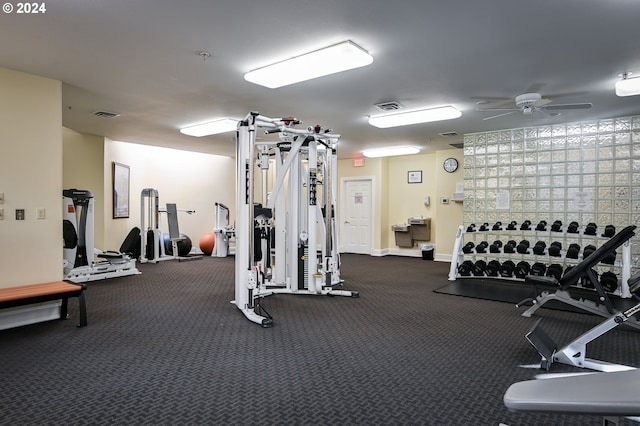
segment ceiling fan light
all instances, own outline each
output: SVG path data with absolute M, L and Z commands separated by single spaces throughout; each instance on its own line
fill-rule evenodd
M 424 109 L 398 113 L 376 116 L 371 116 L 368 121 L 370 125 L 380 128 L 387 128 L 408 125 L 445 120 L 457 118 L 463 114 L 453 106 L 445 106 L 443 107 Z
M 615 92 L 617 96 L 622 97 L 629 96 L 640 95 L 640 76 L 635 78 L 625 78 L 616 82 L 615 85 Z
M 229 118 L 224 118 L 196 125 L 184 127 L 180 129 L 180 133 L 191 136 L 200 137 L 234 131 L 237 129 L 238 121 L 240 120 Z
M 245 80 L 260 85 L 270 88 L 276 88 L 328 75 L 368 65 L 373 62 L 372 56 L 359 46 L 348 39 L 343 42 L 314 51 L 263 67 L 249 72 L 244 75 Z
M 370 158 L 375 158 L 391 156 L 408 155 L 416 154 L 420 152 L 420 148 L 413 146 L 399 146 L 395 147 L 380 148 L 365 150 L 363 152 L 363 156 Z

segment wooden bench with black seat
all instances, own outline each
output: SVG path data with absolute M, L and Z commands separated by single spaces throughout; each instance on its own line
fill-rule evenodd
M 87 318 L 84 291 L 87 287 L 83 284 L 76 284 L 64 281 L 51 282 L 0 289 L 0 309 L 21 306 L 38 303 L 56 300 L 62 300 L 62 304 L 60 310 L 60 319 L 66 319 L 68 315 L 68 299 L 76 296 L 79 300 L 79 320 L 78 327 L 83 327 L 87 325 Z

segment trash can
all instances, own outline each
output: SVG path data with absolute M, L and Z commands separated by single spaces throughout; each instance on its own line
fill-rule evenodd
M 432 244 L 423 244 L 421 245 L 422 255 L 422 259 L 425 260 L 434 260 L 434 250 L 435 246 Z

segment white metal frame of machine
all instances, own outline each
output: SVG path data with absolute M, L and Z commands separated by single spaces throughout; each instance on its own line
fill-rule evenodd
M 336 206 L 337 146 L 340 136 L 318 126 L 295 130 L 292 126 L 302 123 L 294 118 L 269 118 L 252 111 L 238 124 L 237 141 L 237 175 L 235 279 L 235 304 L 248 319 L 265 327 L 273 326 L 273 319 L 259 304 L 263 297 L 275 294 L 301 294 L 358 297 L 358 292 L 334 289 L 342 284 L 335 218 Z M 278 133 L 279 141 L 258 141 L 257 133 L 262 128 L 267 134 Z M 257 169 L 261 170 L 260 179 L 256 179 Z M 273 171 L 270 183 L 270 167 Z

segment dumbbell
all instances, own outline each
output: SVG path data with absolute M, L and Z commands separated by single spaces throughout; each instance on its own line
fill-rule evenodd
M 586 225 L 584 232 L 585 235 L 591 235 L 595 236 L 597 232 L 597 226 L 595 223 L 591 222 Z
M 520 229 L 521 230 L 530 230 L 531 222 L 530 220 L 526 220 L 521 224 Z
M 503 247 L 503 252 L 506 253 L 515 253 L 515 249 L 517 244 L 514 240 L 509 240 Z
M 484 223 L 480 226 L 479 231 L 485 232 L 483 231 L 488 231 L 489 229 L 489 225 L 488 223 Z
M 562 245 L 559 241 L 556 241 L 552 242 L 548 249 L 548 252 L 549 256 L 556 257 L 560 257 L 561 255 Z
M 544 263 L 540 262 L 536 262 L 531 266 L 530 273 L 531 275 L 540 276 L 544 276 L 546 271 L 546 266 Z
M 536 226 L 536 231 L 546 231 L 547 229 L 547 223 L 545 220 L 541 220 Z
M 500 240 L 495 240 L 494 243 L 489 246 L 489 249 L 490 253 L 500 253 L 500 250 L 503 244 Z
M 472 242 L 467 242 L 463 247 L 462 249 L 463 253 L 467 254 L 472 253 L 475 246 L 476 245 Z
M 602 263 L 607 264 L 613 265 L 614 264 L 616 259 L 617 253 L 615 250 L 612 250 L 602 261 Z
M 583 259 L 585 259 L 589 256 L 594 252 L 595 252 L 597 248 L 593 245 L 588 245 L 584 247 L 583 252 Z
M 537 255 L 543 255 L 545 251 L 546 247 L 546 242 L 542 241 L 537 241 L 533 248 L 533 253 Z
M 508 260 L 504 262 L 503 262 L 500 268 L 500 276 L 505 277 L 512 277 L 515 267 L 514 261 Z
M 458 272 L 460 276 L 471 276 L 471 271 L 473 270 L 474 264 L 475 263 L 470 260 L 466 260 L 458 266 Z
M 561 232 L 562 228 L 562 221 L 558 220 L 556 220 L 551 226 L 551 231 L 554 232 Z
M 486 253 L 486 249 L 487 249 L 489 245 L 487 241 L 483 241 L 476 245 L 475 250 L 476 248 L 476 253 Z
M 580 231 L 578 231 L 579 226 L 578 222 L 573 221 L 568 225 L 567 232 L 568 233 L 576 234 Z
M 471 233 L 471 232 L 475 232 L 476 230 L 476 226 L 473 222 L 472 224 L 470 224 L 467 228 L 466 232 Z
M 529 262 L 525 261 L 520 261 L 516 266 L 514 270 L 514 274 L 516 278 L 520 278 L 523 279 L 529 274 L 530 270 L 530 266 Z
M 499 221 L 498 221 L 493 225 L 492 230 L 501 230 L 502 228 L 502 223 Z
M 506 230 L 516 230 L 517 222 L 515 221 L 511 221 L 507 226 Z
M 472 274 L 475 276 L 484 276 L 484 272 L 486 267 L 486 262 L 483 260 L 479 260 L 474 263 L 474 265 L 472 269 Z
M 486 275 L 492 277 L 494 277 L 499 276 L 501 265 L 499 261 L 496 260 L 492 260 L 487 263 L 485 270 Z
M 563 274 L 563 269 L 562 265 L 558 264 L 552 264 L 548 266 L 546 274 L 548 276 L 553 277 L 557 280 L 560 281 L 561 278 Z
M 600 279 L 600 283 L 603 289 L 608 292 L 613 293 L 618 287 L 618 279 L 616 274 L 610 271 L 605 271 L 602 275 Z
M 581 284 L 583 288 L 587 288 L 591 289 L 595 288 L 593 284 L 586 274 L 581 277 Z M 596 278 L 597 280 L 599 275 L 597 271 L 591 269 L 592 272 Z
M 607 237 L 613 237 L 615 234 L 615 226 L 613 225 L 606 225 L 603 233 L 602 236 Z
M 530 242 L 527 240 L 523 240 L 517 245 L 516 249 L 517 253 L 523 254 L 527 254 L 530 246 Z
M 566 258 L 577 259 L 578 259 L 579 255 L 579 252 L 581 248 L 579 244 L 575 243 L 571 243 L 573 244 L 570 244 L 568 249 L 566 253 Z

